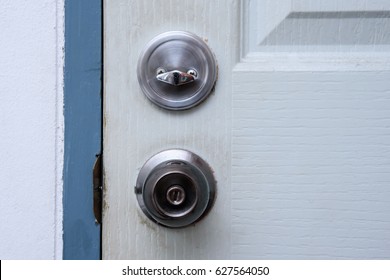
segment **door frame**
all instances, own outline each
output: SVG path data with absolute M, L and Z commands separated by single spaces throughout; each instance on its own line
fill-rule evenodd
M 102 28 L 103 24 L 102 11 L 102 1 L 90 0 L 81 1 L 77 0 L 65 0 L 65 55 L 64 78 L 64 117 L 65 121 L 64 142 L 63 198 L 63 259 L 101 259 L 101 226 L 95 222 L 93 211 L 93 204 L 92 169 L 97 155 L 102 153 L 102 77 L 103 73 L 102 56 Z

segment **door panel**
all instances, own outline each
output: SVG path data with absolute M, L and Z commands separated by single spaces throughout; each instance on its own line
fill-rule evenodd
M 386 0 L 369 1 L 365 0 L 345 0 L 341 1 L 335 0 L 322 1 L 316 0 L 286 0 L 282 1 L 264 0 L 247 0 L 243 6 L 244 14 L 243 20 L 247 24 L 243 31 L 249 34 L 245 37 L 248 41 L 246 52 L 250 51 L 273 52 L 323 52 L 390 51 L 390 1 Z
M 301 1 L 269 1 L 210 0 L 206 1 L 167 1 L 104 1 L 104 170 L 103 259 L 223 259 L 234 258 L 293 259 L 390 258 L 390 188 L 390 160 L 390 77 L 388 5 L 386 1 L 347 1 L 341 6 L 335 2 Z M 174 112 L 158 108 L 143 95 L 136 77 L 137 60 L 142 49 L 155 35 L 172 30 L 184 30 L 192 32 L 205 39 L 215 54 L 219 67 L 218 80 L 213 94 L 199 106 L 188 111 Z M 133 190 L 139 170 L 149 157 L 168 148 L 183 148 L 197 153 L 213 167 L 217 181 L 217 196 L 215 206 L 202 221 L 184 229 L 169 229 L 153 224 L 139 208 Z M 331 29 L 336 27 L 339 32 L 331 39 Z M 315 30 L 319 28 L 324 37 Z
M 103 245 L 103 258 L 126 259 L 184 259 L 225 258 L 230 255 L 230 229 L 231 225 L 230 202 L 231 105 L 231 70 L 239 58 L 239 10 L 238 1 L 151 1 L 140 0 L 130 1 L 105 1 L 105 16 L 105 45 L 105 130 L 104 147 L 105 183 Z M 148 41 L 157 35 L 170 30 L 184 30 L 192 32 L 205 39 L 216 56 L 219 68 L 218 79 L 215 90 L 207 100 L 195 108 L 180 112 L 174 112 L 161 109 L 151 103 L 144 95 L 139 86 L 136 75 L 136 67 L 139 54 Z M 195 152 L 203 158 L 213 167 L 218 185 L 217 197 L 214 207 L 205 219 L 193 226 L 177 230 L 164 228 L 150 221 L 139 208 L 134 192 L 134 187 L 139 170 L 148 158 L 160 151 L 172 148 L 183 148 Z
M 282 259 L 298 258 L 343 259 L 389 258 L 390 240 L 387 234 L 390 230 L 389 217 L 390 204 L 389 173 L 390 154 L 389 111 L 389 72 L 380 73 L 374 72 L 290 71 L 278 72 L 245 70 L 240 67 L 234 73 L 233 82 L 232 171 L 232 258 L 243 259 L 249 258 Z

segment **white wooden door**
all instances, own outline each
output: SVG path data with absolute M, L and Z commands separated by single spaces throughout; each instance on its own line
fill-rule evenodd
M 390 0 L 330 0 L 326 1 L 314 0 L 172 0 L 168 1 L 148 0 L 105 0 L 104 5 L 104 172 L 103 259 L 116 259 L 361 259 L 390 258 Z M 184 30 L 193 32 L 207 41 L 218 61 L 219 75 L 214 93 L 198 107 L 183 112 L 173 112 L 158 108 L 145 97 L 138 84 L 136 70 L 138 57 L 145 44 L 158 34 L 173 30 Z M 139 170 L 149 157 L 168 148 L 185 148 L 198 154 L 213 167 L 217 181 L 217 200 L 211 212 L 199 223 L 183 229 L 168 229 L 151 222 L 138 207 L 134 187 Z

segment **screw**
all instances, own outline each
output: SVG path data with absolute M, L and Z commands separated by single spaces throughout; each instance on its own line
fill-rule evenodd
M 156 74 L 159 75 L 165 73 L 166 71 L 164 68 L 160 67 L 156 70 Z
M 196 70 L 195 69 L 191 69 L 187 71 L 187 74 L 191 75 L 195 77 L 197 77 L 198 74 Z
M 179 185 L 172 185 L 167 191 L 166 197 L 169 203 L 176 206 L 181 204 L 184 202 L 185 198 L 185 192 L 183 188 Z

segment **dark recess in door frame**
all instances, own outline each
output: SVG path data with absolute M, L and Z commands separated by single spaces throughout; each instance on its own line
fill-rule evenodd
M 103 97 L 102 91 L 103 71 L 103 49 L 102 45 L 103 39 L 103 0 L 65 0 L 65 57 L 64 80 L 64 114 L 65 124 L 64 165 L 63 178 L 64 182 L 63 199 L 63 259 L 101 259 L 101 225 L 95 223 L 93 211 L 93 203 L 92 170 L 97 154 L 102 153 L 102 119 Z

